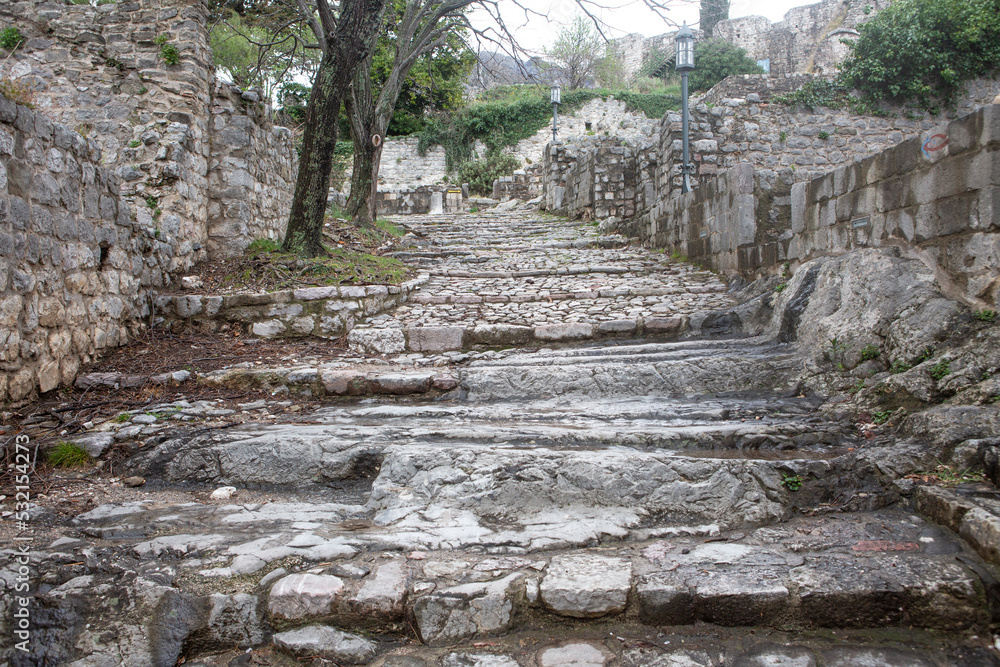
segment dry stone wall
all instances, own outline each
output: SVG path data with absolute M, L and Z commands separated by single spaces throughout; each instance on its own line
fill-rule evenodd
M 876 155 L 849 164 L 807 182 L 794 183 L 791 192 L 790 218 L 776 222 L 776 200 L 763 188 L 752 164 L 738 165 L 687 194 L 663 200 L 633 224 L 633 231 L 645 242 L 674 250 L 721 273 L 749 277 L 779 270 L 785 263 L 793 267 L 817 256 L 843 253 L 860 247 L 895 246 L 930 265 L 947 292 L 971 305 L 996 307 L 1000 299 L 1000 105 L 990 105 L 948 124 L 928 128 L 918 135 Z
M 270 124 L 266 110 L 255 93 L 248 93 L 221 83 L 216 85 L 211 110 L 211 152 L 209 165 L 208 247 L 211 257 L 227 257 L 237 255 L 253 240 L 262 238 L 279 239 L 283 238 L 294 190 L 298 159 L 289 129 Z
M 138 321 L 149 314 L 147 292 L 168 280 L 164 268 L 172 254 L 171 247 L 133 219 L 120 196 L 120 176 L 103 163 L 99 146 L 63 124 L 53 123 L 45 114 L 13 103 L 0 95 L 0 402 L 23 400 L 37 390 L 48 391 L 73 380 L 79 368 L 99 350 L 123 343 Z
M 288 132 L 275 131 L 258 93 L 233 94 L 225 87 L 216 88 L 206 22 L 208 14 L 204 0 L 138 0 L 93 6 L 33 0 L 0 4 L 0 24 L 16 27 L 29 38 L 0 66 L 0 75 L 31 86 L 40 111 L 100 145 L 103 164 L 111 166 L 122 179 L 121 195 L 129 205 L 131 216 L 172 248 L 167 270 L 182 271 L 213 253 L 233 254 L 256 236 L 274 236 L 284 225 L 297 158 Z M 158 38 L 177 48 L 180 60 L 175 65 L 164 63 Z
M 281 235 L 286 220 L 297 159 L 288 130 L 274 127 L 258 94 L 216 87 L 206 26 L 207 10 L 203 0 L 139 0 L 94 6 L 32 1 L 0 3 L 0 25 L 17 27 L 28 39 L 0 62 L 0 76 L 32 88 L 35 110 L 0 97 L 0 232 L 2 327 L 0 331 L 0 402 L 19 401 L 72 381 L 76 371 L 100 349 L 120 344 L 148 321 L 150 299 L 177 274 L 203 259 L 234 254 L 256 237 Z M 180 61 L 173 66 L 162 61 L 158 37 L 177 47 Z

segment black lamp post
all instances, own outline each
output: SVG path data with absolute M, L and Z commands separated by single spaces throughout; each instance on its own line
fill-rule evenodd
M 561 103 L 561 87 L 557 84 L 553 84 L 550 89 L 551 101 L 553 108 L 553 144 L 555 144 L 557 140 L 558 122 L 558 108 Z
M 693 167 L 690 163 L 689 146 L 689 112 L 688 89 L 688 73 L 694 69 L 694 35 L 685 22 L 675 37 L 676 51 L 675 69 L 681 73 L 682 79 L 682 134 L 683 152 L 682 175 L 682 192 L 686 193 L 691 191 L 690 175 L 693 171 Z

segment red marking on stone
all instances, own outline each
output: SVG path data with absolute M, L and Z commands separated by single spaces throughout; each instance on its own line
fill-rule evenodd
M 862 540 L 853 546 L 852 550 L 856 552 L 881 552 L 904 551 L 915 551 L 920 549 L 919 545 L 915 543 L 884 541 L 868 541 Z

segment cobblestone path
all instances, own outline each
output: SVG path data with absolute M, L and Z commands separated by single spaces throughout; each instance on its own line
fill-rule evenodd
M 897 473 L 922 455 L 917 446 L 861 431 L 850 417 L 823 410 L 824 396 L 803 394 L 801 379 L 813 362 L 788 344 L 762 338 L 698 338 L 687 324 L 732 305 L 720 282 L 712 275 L 585 225 L 517 212 L 403 219 L 412 233 L 402 257 L 433 277 L 410 303 L 355 329 L 349 340 L 360 352 L 335 362 L 317 357 L 288 368 L 246 368 L 198 379 L 275 388 L 270 398 L 235 406 L 244 413 L 275 410 L 272 423 L 236 424 L 212 401 L 178 401 L 123 413 L 80 441 L 98 455 L 129 453 L 124 472 L 136 481 L 132 493 L 59 521 L 36 511 L 31 519 L 50 533 L 31 561 L 38 580 L 35 651 L 11 665 L 68 664 L 77 667 L 175 665 L 226 667 L 354 664 L 384 667 L 750 667 L 763 665 L 929 667 L 997 665 L 990 620 L 988 565 L 955 534 L 897 505 L 905 481 Z M 18 563 L 12 551 L 0 552 L 1 603 L 8 609 Z M 321 409 L 301 410 L 294 400 L 332 394 Z
M 476 327 L 488 326 L 491 340 L 508 344 L 525 343 L 525 337 L 553 341 L 678 333 L 692 313 L 720 309 L 731 304 L 724 285 L 713 275 L 661 253 L 637 247 L 621 236 L 600 236 L 593 225 L 531 212 L 441 216 L 411 216 L 398 220 L 406 225 L 416 246 L 394 255 L 431 276 L 429 283 L 395 311 L 374 318 L 351 333 L 352 347 L 369 352 L 399 352 L 400 341 L 375 332 L 392 329 L 405 334 L 410 351 L 443 351 L 477 343 Z M 437 328 L 432 332 L 410 331 L 417 328 Z

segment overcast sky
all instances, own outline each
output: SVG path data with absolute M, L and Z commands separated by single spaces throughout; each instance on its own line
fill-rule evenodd
M 575 0 L 526 0 L 526 4 L 538 11 L 547 15 L 549 20 L 533 17 L 525 21 L 524 14 L 512 9 L 512 4 L 499 3 L 506 8 L 505 17 L 509 28 L 513 29 L 523 47 L 535 51 L 542 51 L 554 42 L 560 26 L 568 24 L 580 11 Z M 613 4 L 620 3 L 614 11 L 605 11 L 601 17 L 610 27 L 608 37 L 618 37 L 631 33 L 640 33 L 646 36 L 655 36 L 674 30 L 673 26 L 648 10 L 642 0 L 600 0 L 600 4 Z M 773 22 L 782 20 L 785 13 L 792 7 L 813 4 L 808 0 L 732 0 L 729 17 L 734 18 L 750 15 L 763 15 Z M 674 0 L 668 17 L 678 25 L 685 21 L 695 25 L 699 17 L 699 2 L 687 0 Z

